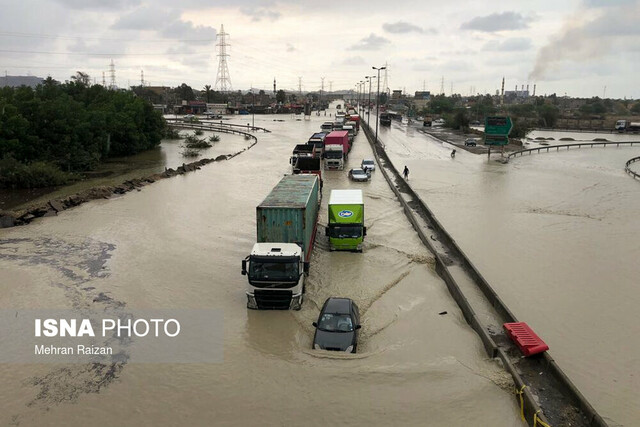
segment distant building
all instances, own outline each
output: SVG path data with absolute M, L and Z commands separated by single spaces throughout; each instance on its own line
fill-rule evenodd
M 0 87 L 15 87 L 26 86 L 34 88 L 45 80 L 43 78 L 32 76 L 2 76 L 0 79 Z
M 183 100 L 181 105 L 175 105 L 173 108 L 173 112 L 176 114 L 202 114 L 206 111 L 207 107 L 206 103 L 202 101 L 189 101 Z
M 517 91 L 519 90 L 516 90 L 512 91 L 505 91 L 504 94 L 505 98 L 527 98 L 530 96 L 528 90 L 523 90 Z
M 430 91 L 416 91 L 414 96 L 416 100 L 420 99 L 425 100 L 429 100 L 431 95 L 430 96 Z
M 226 114 L 227 112 L 227 104 L 206 103 L 206 111 L 210 113 L 217 114 Z
M 391 97 L 392 100 L 397 100 L 401 98 L 402 96 L 402 90 L 393 90 Z

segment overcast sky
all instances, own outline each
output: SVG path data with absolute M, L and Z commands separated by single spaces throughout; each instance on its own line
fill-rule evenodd
M 274 76 L 280 88 L 297 90 L 300 76 L 303 91 L 319 90 L 324 76 L 325 90 L 355 88 L 356 83 L 375 72 L 370 67 L 388 65 L 388 88 L 393 89 L 441 91 L 443 76 L 445 93 L 477 93 L 495 93 L 504 75 L 506 91 L 537 83 L 537 93 L 589 97 L 605 95 L 616 98 L 640 98 L 637 76 L 640 66 L 640 0 L 541 0 L 533 1 L 421 0 L 313 1 L 209 0 L 0 0 L 0 73 L 11 75 L 33 75 L 65 80 L 80 69 L 100 83 L 104 71 L 108 84 L 110 60 L 115 62 L 117 84 L 122 87 L 139 84 L 141 69 L 148 84 L 176 86 L 184 82 L 199 90 L 206 84 L 215 85 L 218 66 L 216 38 L 222 24 L 229 35 L 228 66 L 233 89 L 259 88 L 272 91 Z

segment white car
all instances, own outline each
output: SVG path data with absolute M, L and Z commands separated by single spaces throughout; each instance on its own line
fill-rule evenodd
M 349 177 L 353 180 L 359 182 L 365 182 L 369 180 L 371 176 L 369 172 L 366 172 L 362 169 L 358 168 L 354 168 L 349 171 Z
M 361 163 L 361 168 L 370 172 L 375 171 L 375 161 L 371 159 L 363 159 Z

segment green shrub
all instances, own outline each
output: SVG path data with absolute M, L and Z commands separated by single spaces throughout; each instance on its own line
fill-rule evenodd
M 164 137 L 167 139 L 173 139 L 173 140 L 177 139 L 181 139 L 182 137 L 179 131 L 176 129 L 170 127 L 166 127 Z
M 60 170 L 56 165 L 45 162 L 34 162 L 30 164 L 21 163 L 10 156 L 5 156 L 0 162 L 0 187 L 13 188 L 37 188 L 64 185 L 78 178 L 76 175 Z
M 183 157 L 195 157 L 199 156 L 199 152 L 197 149 L 189 148 L 185 148 L 181 153 Z
M 206 141 L 207 140 L 197 138 L 195 135 L 190 135 L 185 138 L 185 146 L 190 149 L 195 149 L 210 148 L 212 145 Z

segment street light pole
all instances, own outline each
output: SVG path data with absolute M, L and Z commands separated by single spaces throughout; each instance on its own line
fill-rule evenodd
M 371 98 L 371 80 L 377 76 L 368 76 L 369 84 L 368 103 L 368 108 L 367 121 L 368 121 L 370 117 L 371 103 L 370 96 Z M 363 109 L 363 113 L 364 115 L 364 111 Z
M 379 67 L 381 68 L 372 67 L 372 69 L 377 70 L 377 86 L 376 107 L 376 122 L 375 139 L 376 146 L 378 142 L 378 133 L 379 111 L 379 97 L 380 75 L 380 71 L 386 69 L 386 67 Z
M 255 129 L 255 95 L 251 90 L 252 96 L 252 131 L 256 130 Z

